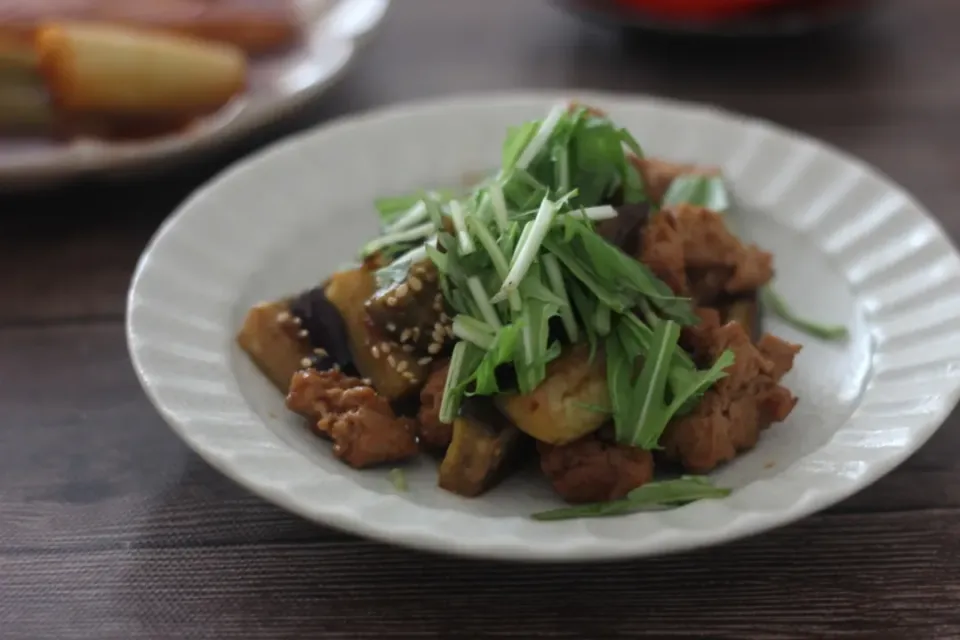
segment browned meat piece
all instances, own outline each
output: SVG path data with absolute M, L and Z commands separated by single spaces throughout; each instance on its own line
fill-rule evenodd
M 772 255 L 753 245 L 745 245 L 728 230 L 722 216 L 703 208 L 690 205 L 681 205 L 666 209 L 652 217 L 643 232 L 640 260 L 648 266 L 678 294 L 693 295 L 702 303 L 710 303 L 723 294 L 740 294 L 753 291 L 773 278 Z
M 440 365 L 435 366 L 420 394 L 421 406 L 418 414 L 419 428 L 419 435 L 421 443 L 431 448 L 445 450 L 451 443 L 453 432 L 453 425 L 439 421 L 440 409 L 446 380 L 449 368 L 449 359 Z
M 766 334 L 756 347 L 742 326 L 735 322 L 720 325 L 718 312 L 708 309 L 699 311 L 702 319 L 700 324 L 685 330 L 684 341 L 700 362 L 712 362 L 725 350 L 730 349 L 735 354 L 735 362 L 727 371 L 728 375 L 707 392 L 693 412 L 674 421 L 668 427 L 661 442 L 667 458 L 679 461 L 691 472 L 706 472 L 731 459 L 739 452 L 754 447 L 761 432 L 772 423 L 786 419 L 797 401 L 790 391 L 778 384 L 784 374 L 792 368 L 794 357 L 801 348 Z
M 772 255 L 753 245 L 745 245 L 729 231 L 722 216 L 705 208 L 691 205 L 678 205 L 667 210 L 676 221 L 677 228 L 684 240 L 685 265 L 688 270 L 699 268 L 725 268 L 733 270 L 723 289 L 727 293 L 741 293 L 753 290 L 768 283 L 773 278 Z
M 567 501 L 572 503 L 597 502 L 622 498 L 630 491 L 652 480 L 654 463 L 650 452 L 620 444 L 606 443 L 593 434 L 566 445 L 556 446 L 538 442 L 542 470 L 551 481 L 556 492 Z
M 664 213 L 659 213 L 652 216 L 643 231 L 640 257 L 640 261 L 646 265 L 678 295 L 687 295 L 688 285 L 685 267 L 684 240 L 673 217 Z
M 655 203 L 659 205 L 673 181 L 678 177 L 685 174 L 710 175 L 716 175 L 720 171 L 714 167 L 707 167 L 688 164 L 673 163 L 653 158 L 641 158 L 631 157 L 632 161 L 640 173 L 646 186 L 648 197 Z
M 334 441 L 334 455 L 355 468 L 363 468 L 413 457 L 418 451 L 415 433 L 415 422 L 408 418 L 398 418 L 387 400 L 362 381 L 345 375 L 339 371 L 304 370 L 294 374 L 286 404 L 291 410 L 313 421 L 315 430 Z

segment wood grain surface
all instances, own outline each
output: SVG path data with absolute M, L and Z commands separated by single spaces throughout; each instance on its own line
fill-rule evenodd
M 285 133 L 353 111 L 459 91 L 541 87 L 642 92 L 711 102 L 797 128 L 865 158 L 911 190 L 934 212 L 954 239 L 960 235 L 960 54 L 955 52 L 960 3 L 950 0 L 893 2 L 857 31 L 801 42 L 711 44 L 622 35 L 584 25 L 542 0 L 398 0 L 382 33 L 339 87 L 299 116 L 215 156 L 183 162 L 176 174 L 115 185 L 88 181 L 47 192 L 0 196 L 0 640 L 190 638 L 777 638 L 960 639 L 960 420 L 955 414 L 927 446 L 890 476 L 831 511 L 775 532 L 712 550 L 661 559 L 585 567 L 502 565 L 428 556 L 369 543 L 305 522 L 255 498 L 209 468 L 181 444 L 147 402 L 132 373 L 123 339 L 123 301 L 136 258 L 158 225 L 189 192 L 232 160 Z

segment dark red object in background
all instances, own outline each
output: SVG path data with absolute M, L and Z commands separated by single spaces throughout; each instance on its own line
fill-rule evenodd
M 716 20 L 744 14 L 754 10 L 768 8 L 775 5 L 792 4 L 798 4 L 797 0 L 613 0 L 622 7 L 636 9 L 659 17 L 676 19 Z

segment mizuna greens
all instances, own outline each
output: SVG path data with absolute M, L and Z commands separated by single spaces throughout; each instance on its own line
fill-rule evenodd
M 504 144 L 500 171 L 463 198 L 448 200 L 433 192 L 402 202 L 410 208 L 404 213 L 380 206 L 386 222 L 385 233 L 374 246 L 378 251 L 416 238 L 425 243 L 423 251 L 440 270 L 445 301 L 454 309 L 453 330 L 457 339 L 441 407 L 441 418 L 452 422 L 465 395 L 490 395 L 512 389 L 501 389 L 496 372 L 504 364 L 514 369 L 517 392 L 530 393 L 545 379 L 547 364 L 561 354 L 562 343 L 576 343 L 583 337 L 596 349 L 602 346 L 606 357 L 613 418 L 619 443 L 654 450 L 670 418 L 690 407 L 733 363 L 733 353 L 725 353 L 710 370 L 699 370 L 678 344 L 681 327 L 698 321 L 687 298 L 679 298 L 645 266 L 600 236 L 594 223 L 619 215 L 611 203 L 633 204 L 646 201 L 642 180 L 627 154 L 643 154 L 635 139 L 608 119 L 584 108 L 555 107 L 544 119 L 511 129 Z M 551 324 L 562 325 L 563 340 L 552 337 Z M 418 251 L 400 258 L 400 266 L 421 256 Z

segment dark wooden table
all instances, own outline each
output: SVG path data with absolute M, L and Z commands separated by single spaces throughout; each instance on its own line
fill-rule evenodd
M 840 507 L 773 533 L 713 550 L 656 560 L 590 567 L 510 566 L 434 557 L 368 543 L 303 521 L 255 498 L 212 470 L 181 444 L 150 406 L 131 372 L 123 336 L 124 295 L 137 256 L 158 224 L 193 188 L 231 160 L 266 140 L 263 136 L 216 158 L 182 165 L 176 175 L 117 186 L 85 184 L 54 192 L 0 197 L 0 636 L 3 640 L 171 638 L 588 638 L 633 637 L 708 638 L 960 638 L 960 418 L 953 416 L 930 444 L 897 471 Z M 703 100 L 771 119 L 830 141 L 877 165 L 919 196 L 956 239 L 960 234 L 960 59 L 955 49 L 960 3 L 950 0 L 899 2 L 873 24 L 838 40 L 762 46 L 677 44 L 644 38 L 633 43 L 582 25 L 539 0 L 399 0 L 382 33 L 347 79 L 318 105 L 270 136 L 357 109 L 462 90 L 538 87 L 603 88 Z

